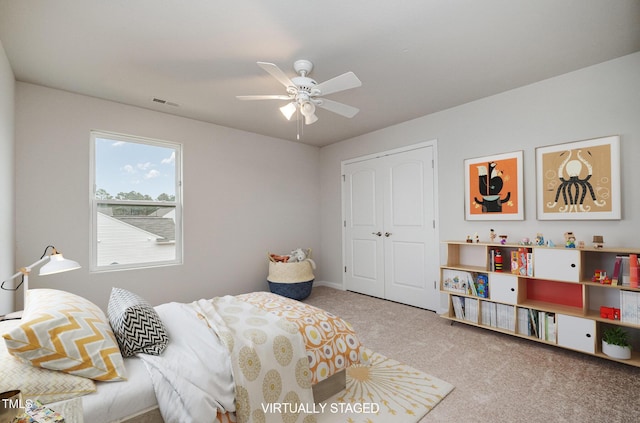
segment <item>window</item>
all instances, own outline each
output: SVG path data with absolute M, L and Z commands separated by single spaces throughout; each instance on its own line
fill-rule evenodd
M 91 235 L 91 271 L 116 270 L 182 263 L 181 144 L 103 132 L 91 131 Z

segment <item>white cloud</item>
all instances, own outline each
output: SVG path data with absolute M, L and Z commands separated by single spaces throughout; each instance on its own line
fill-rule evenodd
M 127 173 L 131 174 L 135 173 L 135 170 L 133 166 L 129 165 L 125 165 L 122 169 L 123 170 Z
M 125 142 L 121 141 L 117 141 L 115 142 L 111 143 L 112 147 L 117 147 L 121 146 L 125 144 Z
M 175 152 L 176 151 L 172 152 L 170 157 L 163 159 L 162 159 L 161 163 L 164 164 L 171 164 L 175 163 Z
M 160 172 L 157 170 L 153 169 L 144 175 L 145 179 L 152 179 L 157 177 L 160 176 Z
M 139 163 L 136 165 L 138 169 L 142 170 L 146 170 L 150 168 L 153 165 L 149 162 L 144 162 L 146 163 Z

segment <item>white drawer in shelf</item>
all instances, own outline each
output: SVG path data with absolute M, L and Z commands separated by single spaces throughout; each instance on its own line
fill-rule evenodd
M 540 279 L 558 280 L 563 281 L 576 282 L 580 282 L 580 251 L 576 249 L 554 249 L 536 248 L 533 255 L 534 269 L 534 277 Z
M 495 273 L 489 275 L 489 296 L 492 301 L 507 303 L 512 304 L 516 304 L 517 300 L 517 291 L 518 279 L 516 275 Z
M 577 350 L 593 354 L 595 353 L 595 342 L 596 324 L 593 320 L 560 314 L 557 314 L 557 341 L 558 345 Z

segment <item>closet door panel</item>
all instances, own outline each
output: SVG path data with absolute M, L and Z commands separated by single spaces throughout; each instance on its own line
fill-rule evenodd
M 344 200 L 345 212 L 345 280 L 347 289 L 357 292 L 378 297 L 384 298 L 383 235 L 382 237 L 383 223 L 382 192 L 380 182 L 380 172 L 375 161 L 364 161 L 351 164 L 345 167 L 345 196 Z

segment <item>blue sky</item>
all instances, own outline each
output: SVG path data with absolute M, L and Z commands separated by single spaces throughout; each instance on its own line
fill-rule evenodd
M 120 192 L 136 191 L 143 194 L 147 194 L 156 199 L 159 194 L 164 193 L 175 196 L 175 160 L 174 149 L 145 144 L 118 141 L 102 138 L 96 138 L 96 183 L 97 189 L 104 189 L 114 197 Z

